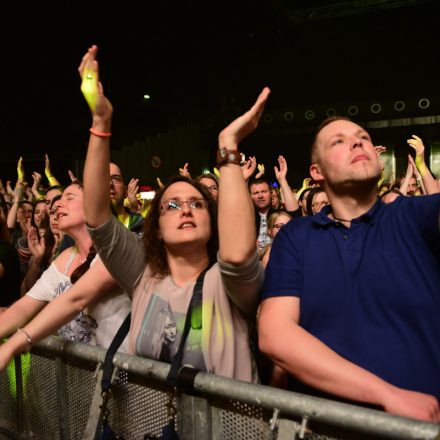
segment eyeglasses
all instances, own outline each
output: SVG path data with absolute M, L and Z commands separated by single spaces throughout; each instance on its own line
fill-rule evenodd
M 286 224 L 284 223 L 276 223 L 278 224 L 274 224 L 273 227 L 275 229 L 280 229 Z
M 171 212 L 176 212 L 182 209 L 184 204 L 187 204 L 188 208 L 192 210 L 198 210 L 207 208 L 208 204 L 207 200 L 200 198 L 195 198 L 197 199 L 192 199 L 185 201 L 173 199 L 168 200 L 164 202 L 161 206 L 161 215 Z

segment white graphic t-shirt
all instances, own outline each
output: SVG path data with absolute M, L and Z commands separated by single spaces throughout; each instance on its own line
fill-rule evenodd
M 71 321 L 58 330 L 58 335 L 66 340 L 79 342 L 106 347 L 110 344 L 116 332 L 131 309 L 131 302 L 128 296 L 119 289 L 117 289 L 86 308 Z M 47 302 L 51 301 L 61 294 L 68 291 L 72 286 L 70 279 L 66 274 L 75 255 L 75 251 L 73 251 L 66 266 L 65 273 L 61 272 L 53 262 L 34 285 L 27 293 L 28 296 L 34 299 Z M 128 343 L 126 338 L 118 351 L 128 352 Z M 95 257 L 91 264 L 93 265 L 98 257 Z

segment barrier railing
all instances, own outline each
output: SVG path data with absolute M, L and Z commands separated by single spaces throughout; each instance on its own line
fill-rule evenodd
M 232 380 L 209 374 L 199 373 L 195 378 L 192 389 L 179 389 L 175 401 L 177 409 L 177 429 L 181 439 L 283 440 L 301 438 L 312 440 L 355 439 L 440 439 L 440 425 L 393 416 L 382 412 L 253 384 Z M 66 342 L 52 336 L 35 346 L 30 355 L 18 357 L 0 377 L 0 439 L 93 439 L 100 426 L 100 367 L 106 350 L 82 344 Z M 158 436 L 167 421 L 167 405 L 173 392 L 166 382 L 169 365 L 143 358 L 118 353 L 115 357 L 116 375 L 109 406 L 110 424 L 114 431 L 126 439 L 143 439 L 146 433 Z

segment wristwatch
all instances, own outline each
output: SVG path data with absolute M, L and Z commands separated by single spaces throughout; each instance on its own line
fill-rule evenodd
M 240 165 L 241 159 L 241 153 L 237 150 L 227 150 L 226 148 L 222 148 L 217 151 L 217 166 L 218 168 L 226 164 L 231 163 L 235 164 Z

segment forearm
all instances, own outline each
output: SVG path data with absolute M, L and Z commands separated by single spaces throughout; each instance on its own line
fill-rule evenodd
M 32 257 L 26 274 L 22 282 L 21 287 L 21 295 L 26 294 L 33 286 L 41 275 L 40 262 Z
M 416 165 L 421 177 L 424 188 L 424 193 L 428 195 L 438 193 L 440 193 L 440 189 L 438 184 L 436 182 L 425 162 L 424 159 L 417 156 L 415 161 Z
M 24 325 L 38 313 L 47 303 L 43 301 L 33 300 L 35 299 L 25 296 L 19 300 L 3 312 L 0 316 L 0 340 L 11 335 L 13 333 L 20 327 Z
M 18 207 L 18 201 L 14 201 L 9 210 L 7 218 L 7 225 L 9 229 L 11 229 L 15 228 L 16 222 L 17 213 Z
M 260 349 L 270 357 L 278 365 L 303 382 L 319 390 L 351 400 L 370 403 L 382 406 L 382 398 L 390 390 L 392 386 L 371 373 L 343 358 L 305 330 L 292 321 L 288 321 L 284 319 L 276 319 L 266 320 L 260 316 L 259 329 L 259 337 Z
M 410 179 L 413 176 L 409 175 L 411 176 L 406 175 L 400 186 L 399 190 L 402 194 L 406 196 L 408 191 L 408 187 Z
M 110 187 L 110 183 L 109 164 L 110 160 L 109 147 L 109 137 L 101 137 L 91 134 L 86 159 L 83 176 L 84 194 L 84 213 L 87 224 L 92 227 L 97 227 L 103 224 L 111 215 L 109 195 Z M 102 124 L 94 123 L 93 126 L 97 131 L 110 132 L 110 121 L 108 124 L 100 123 Z
M 283 195 L 285 206 L 286 211 L 294 211 L 298 209 L 299 205 L 297 201 L 295 196 L 294 196 L 286 179 L 280 179 L 279 182 L 281 190 Z
M 256 234 L 255 229 L 254 208 L 240 166 L 235 164 L 227 164 L 220 168 L 218 207 L 219 240 L 220 258 L 225 262 L 238 265 L 245 263 L 255 253 Z

